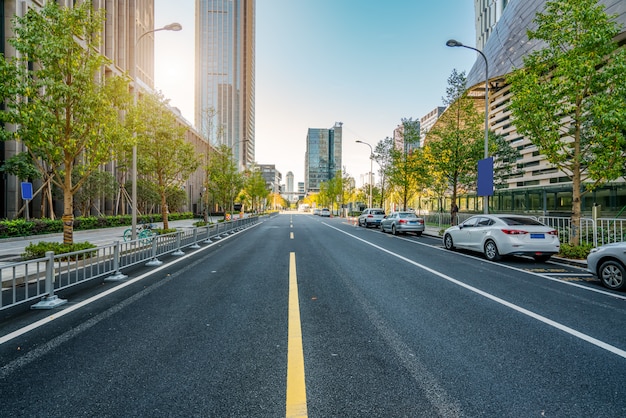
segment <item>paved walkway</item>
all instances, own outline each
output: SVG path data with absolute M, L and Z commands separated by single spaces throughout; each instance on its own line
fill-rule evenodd
M 26 246 L 42 241 L 51 242 L 63 242 L 63 233 L 56 233 L 54 234 L 48 234 L 0 239 L 0 262 L 4 263 L 14 261 L 18 261 Z M 117 227 L 89 230 L 74 231 L 74 242 L 89 242 L 98 246 L 103 245 L 110 244 L 116 241 L 123 241 L 123 232 L 130 227 L 128 226 Z M 169 227 L 178 229 L 193 228 L 198 219 L 185 219 L 187 220 L 169 221 Z M 162 222 L 156 222 L 157 228 L 163 228 Z M 213 217 L 213 222 L 217 222 L 221 217 Z

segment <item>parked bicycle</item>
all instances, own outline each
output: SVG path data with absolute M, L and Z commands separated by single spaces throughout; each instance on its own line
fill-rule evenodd
M 155 224 L 143 222 L 137 229 L 137 238 L 143 243 L 150 242 L 157 233 L 153 230 L 157 228 Z M 132 240 L 132 227 L 125 230 L 123 234 L 124 241 L 128 241 Z

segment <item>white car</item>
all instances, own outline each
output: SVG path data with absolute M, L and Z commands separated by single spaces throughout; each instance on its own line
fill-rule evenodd
M 608 288 L 614 290 L 622 290 L 626 289 L 626 242 L 617 242 L 603 245 L 592 249 L 587 258 L 587 268 L 589 272 L 598 277 L 603 285 Z
M 451 250 L 459 248 L 483 253 L 488 260 L 497 261 L 502 255 L 522 255 L 531 256 L 538 261 L 546 261 L 553 255 L 559 253 L 560 247 L 558 232 L 554 229 L 545 225 L 531 217 L 511 214 L 484 214 L 471 217 L 459 225 L 450 227 L 444 231 L 443 242 L 446 249 Z

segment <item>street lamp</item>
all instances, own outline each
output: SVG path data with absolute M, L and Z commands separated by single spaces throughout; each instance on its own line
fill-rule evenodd
M 484 125 L 485 123 L 484 132 L 484 159 L 488 159 L 488 127 L 489 105 L 489 92 L 488 61 L 486 57 L 482 51 L 476 48 L 464 45 L 460 42 L 453 39 L 451 39 L 446 42 L 447 47 L 462 47 L 473 50 L 477 52 L 481 55 L 484 60 L 485 64 L 485 118 Z M 484 212 L 486 215 L 488 212 L 488 196 L 483 196 L 483 200 Z
M 135 240 L 137 237 L 137 154 L 136 133 L 133 129 L 132 165 L 131 173 L 132 193 L 132 212 L 131 239 Z M 133 100 L 134 106 L 136 109 L 138 98 L 138 87 L 136 71 L 137 65 L 137 51 L 139 43 L 143 37 L 148 34 L 163 30 L 174 31 L 179 31 L 182 29 L 182 25 L 178 23 L 172 23 L 159 28 L 151 30 L 145 32 L 136 39 L 133 51 L 133 60 L 131 68 L 131 77 L 134 83 L 133 94 Z
M 372 177 L 373 171 L 373 149 L 371 145 L 367 143 L 360 140 L 356 140 L 356 143 L 358 143 L 366 145 L 370 148 L 370 163 L 369 184 L 370 191 L 369 196 L 369 208 L 372 208 L 372 201 L 373 197 L 372 192 L 372 185 L 373 181 Z

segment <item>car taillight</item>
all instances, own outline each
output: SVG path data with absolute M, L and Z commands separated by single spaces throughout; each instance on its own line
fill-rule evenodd
M 502 232 L 508 235 L 521 235 L 528 234 L 528 232 L 527 231 L 511 229 L 502 229 Z
M 416 221 L 420 224 L 424 224 L 424 220 L 423 219 L 419 219 Z
M 370 218 L 373 218 L 373 215 L 370 214 L 366 217 Z
M 548 235 L 558 236 L 558 231 L 554 230 L 547 232 Z
M 403 219 L 402 219 L 400 220 L 399 221 L 400 224 L 405 224 L 407 221 Z

